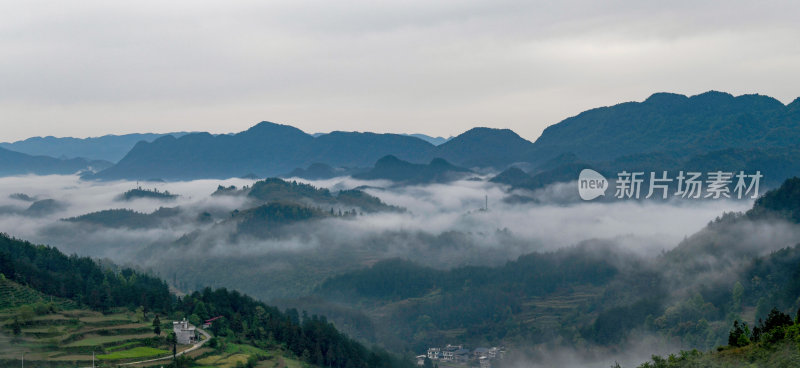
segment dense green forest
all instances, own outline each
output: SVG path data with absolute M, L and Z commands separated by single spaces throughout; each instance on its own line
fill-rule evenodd
M 294 203 L 326 209 L 330 208 L 339 211 L 349 211 L 356 208 L 365 213 L 384 211 L 399 211 L 403 209 L 384 203 L 379 199 L 360 190 L 354 189 L 340 191 L 335 195 L 325 188 L 318 188 L 311 185 L 294 181 L 287 181 L 277 178 L 269 178 L 254 183 L 247 193 L 248 197 L 267 203 L 271 202 Z
M 383 343 L 416 351 L 433 344 L 441 344 L 453 339 L 481 344 L 496 341 L 531 343 L 555 341 L 574 346 L 592 345 L 610 347 L 621 346 L 635 333 L 652 334 L 687 347 L 709 350 L 726 343 L 728 331 L 734 320 L 756 321 L 768 318 L 771 309 L 796 310 L 800 307 L 800 244 L 765 252 L 758 239 L 746 240 L 757 235 L 754 228 L 765 225 L 769 232 L 781 224 L 798 223 L 797 207 L 800 202 L 800 179 L 794 178 L 761 197 L 747 213 L 724 214 L 674 248 L 654 258 L 643 258 L 614 246 L 613 242 L 590 241 L 551 253 L 536 253 L 523 256 L 500 267 L 460 267 L 448 270 L 436 269 L 397 259 L 378 262 L 371 267 L 334 276 L 321 283 L 315 293 L 321 298 L 350 306 L 354 310 L 348 313 L 322 304 L 319 310 L 329 310 L 333 320 L 357 321 L 358 310 L 371 317 L 371 323 L 360 322 L 363 336 L 373 336 Z
M 113 228 L 122 228 L 139 229 L 157 227 L 164 225 L 166 219 L 176 216 L 180 213 L 180 208 L 176 207 L 171 208 L 167 207 L 162 207 L 151 213 L 143 213 L 128 209 L 111 209 L 94 212 L 79 216 L 63 219 L 67 222 L 82 223 Z
M 772 309 L 764 320 L 760 320 L 751 330 L 746 323 L 735 320 L 729 332 L 726 345 L 717 347 L 713 352 L 701 352 L 697 350 L 684 351 L 664 357 L 654 355 L 651 360 L 640 365 L 639 368 L 673 368 L 706 367 L 712 368 L 723 367 L 793 367 L 800 365 L 800 319 L 791 316 L 776 309 Z
M 118 199 L 126 201 L 129 201 L 140 198 L 147 198 L 163 200 L 170 200 L 174 199 L 178 197 L 178 195 L 173 194 L 168 191 L 160 191 L 156 188 L 152 189 L 145 189 L 138 187 L 127 191 L 119 196 Z
M 412 351 L 421 351 L 427 346 L 446 343 L 446 331 L 460 331 L 457 338 L 475 343 L 496 343 L 504 339 L 511 341 L 543 342 L 553 337 L 559 331 L 547 330 L 545 326 L 530 326 L 518 318 L 532 312 L 530 300 L 544 297 L 562 289 L 592 289 L 606 284 L 621 271 L 601 254 L 584 248 L 574 248 L 550 253 L 536 253 L 523 256 L 500 267 L 466 266 L 445 271 L 417 265 L 411 262 L 397 259 L 381 261 L 369 268 L 333 277 L 321 284 L 315 293 L 326 299 L 351 305 L 358 309 L 365 307 L 389 314 L 366 327 L 378 326 L 379 331 L 361 331 L 366 335 L 376 335 L 386 338 L 383 343 Z M 339 311 L 337 315 L 342 315 L 353 321 L 353 316 Z
M 212 332 L 217 336 L 231 338 L 257 347 L 280 344 L 304 361 L 315 365 L 335 367 L 405 367 L 411 364 L 382 350 L 368 348 L 344 335 L 323 317 L 311 316 L 293 309 L 284 312 L 235 291 L 205 289 L 183 297 L 177 297 L 170 293 L 166 283 L 162 280 L 128 268 L 110 268 L 101 266 L 90 258 L 65 255 L 55 248 L 33 244 L 2 235 L 0 239 L 0 273 L 9 279 L 43 293 L 75 301 L 99 311 L 106 311 L 112 308 L 126 307 L 132 310 L 141 307 L 148 311 L 177 318 L 188 317 L 195 323 L 217 316 L 222 317 L 213 324 Z

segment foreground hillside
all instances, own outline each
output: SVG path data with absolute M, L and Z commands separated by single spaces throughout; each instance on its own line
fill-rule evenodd
M 198 327 L 204 320 L 216 318 L 208 331 L 210 338 L 202 338 L 196 350 L 176 360 L 179 366 L 189 366 L 197 363 L 209 366 L 230 367 L 240 364 L 251 366 L 286 366 L 296 360 L 306 364 L 342 367 L 403 367 L 409 364 L 381 351 L 367 348 L 339 332 L 323 317 L 302 315 L 296 310 L 281 311 L 234 291 L 206 289 L 181 297 L 170 294 L 164 281 L 130 269 L 117 269 L 99 265 L 90 259 L 64 255 L 54 248 L 31 244 L 1 235 L 0 240 L 0 287 L 4 291 L 0 300 L 0 338 L 3 348 L 0 354 L 3 364 L 11 364 L 23 353 L 41 366 L 56 366 L 90 361 L 92 351 L 100 360 L 112 365 L 153 357 L 167 356 L 176 347 L 169 336 L 170 321 L 185 318 Z
M 729 367 L 800 367 L 800 322 L 774 309 L 765 321 L 760 321 L 751 332 L 746 323 L 741 325 L 737 320 L 728 335 L 728 345 L 720 346 L 714 351 L 703 353 L 696 350 L 682 352 L 665 357 L 653 356 L 651 361 L 642 364 L 638 368 L 677 368 L 700 367 L 716 368 Z

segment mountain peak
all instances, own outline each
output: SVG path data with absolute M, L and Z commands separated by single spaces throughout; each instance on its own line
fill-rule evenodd
M 251 127 L 245 131 L 237 134 L 267 133 L 290 132 L 295 133 L 308 134 L 301 130 L 292 126 L 288 125 L 279 124 L 267 121 L 263 121 Z
M 461 138 L 461 139 L 468 138 L 480 138 L 497 136 L 517 138 L 522 139 L 522 138 L 510 129 L 500 128 L 479 127 L 475 127 L 459 135 L 452 140 L 451 141 Z
M 713 90 L 711 90 L 706 92 L 696 95 L 690 97 L 689 100 L 695 103 L 710 104 L 716 104 L 732 102 L 735 98 L 732 94 Z
M 690 98 L 686 96 L 681 94 L 663 92 L 659 92 L 653 94 L 642 103 L 651 104 L 673 104 L 686 102 Z
M 395 165 L 408 162 L 401 160 L 397 157 L 393 155 L 386 155 L 378 160 L 375 164 L 375 166 L 384 166 Z
M 443 158 L 457 165 L 505 167 L 510 163 L 523 161 L 527 159 L 533 143 L 524 139 L 509 129 L 502 129 L 482 127 L 475 127 L 436 147 L 436 156 Z

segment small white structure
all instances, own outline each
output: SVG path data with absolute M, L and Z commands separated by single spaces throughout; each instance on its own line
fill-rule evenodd
M 197 341 L 196 334 L 196 327 L 189 324 L 185 318 L 181 321 L 177 321 L 173 322 L 173 330 L 176 336 L 177 342 L 178 344 L 187 345 L 193 344 Z

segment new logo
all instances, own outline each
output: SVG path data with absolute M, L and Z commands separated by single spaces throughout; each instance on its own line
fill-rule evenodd
M 584 200 L 588 201 L 604 195 L 609 186 L 608 181 L 599 173 L 591 169 L 583 169 L 580 173 L 578 183 L 580 197 Z

